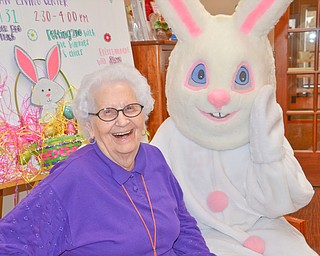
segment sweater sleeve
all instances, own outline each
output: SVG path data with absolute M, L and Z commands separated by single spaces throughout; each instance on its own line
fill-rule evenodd
M 173 177 L 174 181 L 175 191 L 178 203 L 178 215 L 180 222 L 180 234 L 173 247 L 176 254 L 180 256 L 180 255 L 189 256 L 215 256 L 215 254 L 211 253 L 206 245 L 205 241 L 201 234 L 196 221 L 190 214 L 186 208 L 183 198 L 183 193 L 176 179 Z
M 53 189 L 48 185 L 44 183 L 40 184 L 33 189 L 29 195 L 25 198 L 10 212 L 2 219 L 0 221 L 0 256 L 15 255 L 34 256 L 59 255 L 72 245 L 68 221 L 68 217 L 63 207 Z

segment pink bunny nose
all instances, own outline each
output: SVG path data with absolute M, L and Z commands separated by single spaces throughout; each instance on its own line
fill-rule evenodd
M 229 103 L 230 99 L 230 97 L 229 93 L 223 90 L 214 90 L 208 95 L 208 99 L 211 104 L 218 110 L 220 110 L 222 107 L 223 106 Z
M 47 92 L 46 97 L 50 97 L 51 95 L 52 94 L 48 93 Z

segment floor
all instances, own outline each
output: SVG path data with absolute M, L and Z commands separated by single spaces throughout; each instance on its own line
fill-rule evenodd
M 315 194 L 311 202 L 305 207 L 296 212 L 297 213 L 290 214 L 291 216 L 299 218 L 306 220 L 306 239 L 309 245 L 319 254 L 320 254 L 320 187 L 316 187 L 318 188 L 315 188 Z

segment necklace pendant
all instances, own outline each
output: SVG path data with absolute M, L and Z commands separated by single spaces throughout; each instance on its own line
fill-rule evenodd
M 154 249 L 154 256 L 157 256 L 156 249 Z

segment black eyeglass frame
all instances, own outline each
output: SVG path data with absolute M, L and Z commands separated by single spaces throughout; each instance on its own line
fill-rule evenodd
M 138 103 L 131 103 L 121 108 L 123 109 L 118 109 L 110 107 L 105 108 L 101 109 L 96 113 L 90 113 L 89 111 L 88 115 L 92 115 L 96 116 L 101 120 L 105 122 L 110 122 L 115 120 L 119 116 L 119 112 L 122 112 L 124 116 L 129 117 L 127 118 L 132 118 L 136 117 L 141 114 L 142 110 L 143 110 L 144 106 Z M 117 112 L 116 116 L 112 119 L 108 120 L 103 119 L 100 117 L 100 113 L 105 110 L 115 110 Z M 137 105 L 141 107 L 140 112 L 132 116 L 128 116 L 125 112 L 125 109 L 130 106 L 131 106 L 133 105 L 137 106 Z

